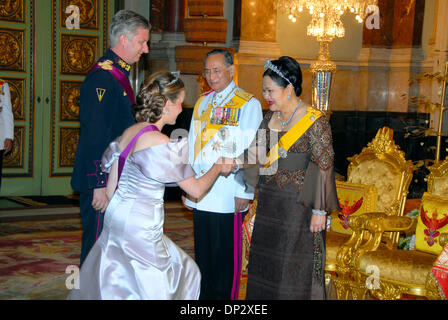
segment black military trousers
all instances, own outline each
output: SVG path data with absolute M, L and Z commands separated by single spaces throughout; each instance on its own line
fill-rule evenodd
M 82 264 L 99 236 L 101 232 L 103 227 L 104 213 L 101 213 L 93 208 L 91 204 L 93 199 L 93 192 L 91 193 L 80 193 L 80 206 L 82 225 L 83 231 L 82 238 L 81 251 L 81 255 L 80 264 Z
M 201 285 L 200 300 L 231 300 L 231 290 L 232 292 L 234 259 L 233 251 L 234 227 L 234 214 L 226 214 L 203 211 L 193 209 L 194 231 L 194 238 L 195 260 L 200 269 L 202 278 Z

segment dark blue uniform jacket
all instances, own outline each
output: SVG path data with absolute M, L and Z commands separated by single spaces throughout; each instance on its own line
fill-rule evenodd
M 80 136 L 77 148 L 74 168 L 71 181 L 71 185 L 74 190 L 81 192 L 93 192 L 93 188 L 98 188 L 105 187 L 107 182 L 107 174 L 102 172 L 100 167 L 102 154 L 108 146 L 110 142 L 122 134 L 125 129 L 135 123 L 134 118 L 131 112 L 131 103 L 123 88 L 109 71 L 99 68 L 89 73 L 86 77 L 81 87 L 79 111 L 81 127 Z M 130 65 L 125 62 L 110 49 L 98 61 L 109 60 L 128 77 L 130 70 Z

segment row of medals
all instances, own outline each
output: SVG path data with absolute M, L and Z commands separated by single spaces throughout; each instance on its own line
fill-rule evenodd
M 210 119 L 211 124 L 226 125 L 234 126 L 238 126 L 241 112 L 241 109 L 232 108 L 220 107 L 216 107 L 218 108 L 213 108 L 211 120 Z

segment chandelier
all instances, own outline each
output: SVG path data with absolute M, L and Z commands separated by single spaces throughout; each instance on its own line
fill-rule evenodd
M 329 108 L 329 99 L 332 80 L 336 67 L 335 63 L 330 60 L 329 46 L 334 38 L 341 38 L 345 36 L 345 29 L 341 20 L 341 16 L 347 11 L 355 15 L 355 19 L 360 23 L 363 23 L 369 11 L 375 11 L 371 6 L 377 6 L 378 0 L 276 0 L 275 5 L 278 10 L 288 14 L 288 18 L 295 23 L 298 15 L 307 9 L 312 18 L 310 23 L 307 28 L 307 35 L 316 37 L 320 45 L 318 60 L 313 62 L 310 67 L 312 74 L 312 105 L 322 111 L 327 112 Z
M 345 30 L 340 17 L 347 11 L 355 15 L 356 22 L 363 23 L 367 13 L 368 6 L 377 5 L 377 0 L 276 0 L 277 8 L 286 13 L 291 21 L 296 22 L 297 16 L 306 9 L 312 17 L 311 22 L 307 28 L 307 35 L 317 37 L 318 41 L 330 41 L 336 38 L 341 38 L 345 36 Z

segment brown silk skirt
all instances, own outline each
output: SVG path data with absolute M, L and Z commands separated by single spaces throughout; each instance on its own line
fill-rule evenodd
M 264 179 L 262 176 L 259 188 L 258 203 L 250 251 L 248 270 L 247 295 L 245 299 L 264 299 L 275 300 L 280 299 L 284 300 L 291 299 L 324 299 L 323 269 L 325 258 L 324 252 L 325 248 L 324 242 L 325 230 L 317 238 L 310 230 L 312 212 L 310 208 L 297 203 L 298 190 L 292 184 L 280 190 L 275 182 L 267 184 L 263 183 Z

